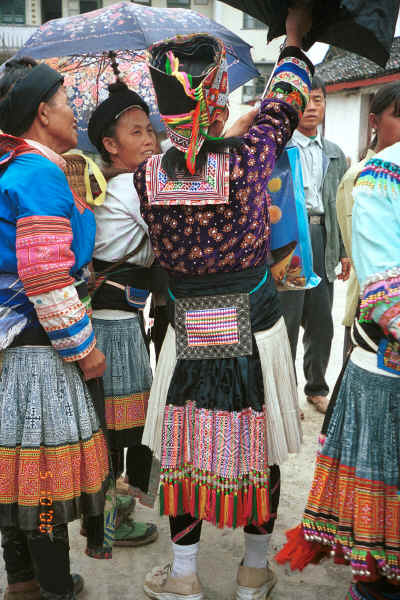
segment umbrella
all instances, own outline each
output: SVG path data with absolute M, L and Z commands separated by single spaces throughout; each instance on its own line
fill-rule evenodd
M 26 55 L 39 59 L 70 57 L 57 64 L 51 63 L 62 72 L 70 75 L 70 85 L 75 86 L 71 75 L 75 68 L 76 91 L 71 91 L 72 103 L 78 119 L 79 139 L 79 147 L 86 150 L 92 149 L 85 133 L 87 118 L 89 112 L 89 95 L 94 101 L 91 110 L 96 106 L 98 100 L 102 100 L 102 89 L 106 87 L 106 83 L 112 81 L 109 53 L 111 50 L 118 63 L 122 62 L 125 80 L 131 88 L 150 99 L 150 106 L 155 106 L 154 92 L 149 90 L 148 72 L 144 62 L 143 51 L 153 43 L 179 34 L 200 33 L 207 33 L 219 38 L 224 42 L 227 54 L 229 87 L 233 91 L 251 79 L 259 75 L 250 55 L 250 45 L 225 27 L 194 11 L 186 9 L 154 8 L 123 1 L 105 8 L 71 17 L 52 20 L 39 27 L 18 52 L 16 57 Z M 92 87 L 88 86 L 91 93 L 79 100 L 77 90 L 83 92 L 86 85 L 84 78 L 85 73 L 91 82 L 98 81 L 100 88 L 97 98 Z M 153 111 L 153 123 L 159 131 L 161 127 L 158 112 Z M 133 71 L 132 75 L 127 67 L 131 62 Z M 134 56 L 137 51 L 140 55 L 137 61 Z M 142 78 L 137 74 L 143 69 Z M 82 67 L 82 77 L 78 74 Z
M 400 0 L 305 0 L 312 6 L 313 18 L 313 27 L 304 40 L 304 47 L 307 51 L 314 42 L 318 41 L 333 45 L 365 57 L 384 67 L 389 57 L 399 10 Z M 268 41 L 285 33 L 285 22 L 291 0 L 222 0 L 223 2 L 240 10 L 265 23 L 269 27 Z
M 90 57 L 64 57 L 45 59 L 46 64 L 64 74 L 64 82 L 70 104 L 78 121 L 78 147 L 84 151 L 97 152 L 89 140 L 87 134 L 87 123 L 95 107 L 108 97 L 108 85 L 116 81 L 116 77 L 109 57 L 105 55 L 98 60 L 94 60 Z M 164 129 L 158 110 L 155 94 L 146 60 L 146 53 L 120 52 L 118 56 L 118 69 L 120 73 L 120 77 L 130 89 L 137 91 L 149 106 L 151 123 L 157 133 Z

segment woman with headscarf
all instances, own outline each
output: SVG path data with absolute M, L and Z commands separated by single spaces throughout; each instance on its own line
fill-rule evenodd
M 135 493 L 142 496 L 147 491 L 151 453 L 141 442 L 152 378 L 149 354 L 144 341 L 143 311 L 149 292 L 154 257 L 148 233 L 148 228 L 140 213 L 139 199 L 133 184 L 133 174 L 140 164 L 154 153 L 156 140 L 149 118 L 149 108 L 142 98 L 119 80 L 109 87 L 109 97 L 97 106 L 89 121 L 88 128 L 89 137 L 100 153 L 103 163 L 103 172 L 107 179 L 107 190 L 104 204 L 94 209 L 97 228 L 93 264 L 100 284 L 92 297 L 93 325 L 99 347 L 106 355 L 107 367 L 104 377 L 106 417 L 113 467 L 113 474 L 116 479 L 125 471 L 124 449 L 128 447 L 126 463 L 127 478 Z M 156 525 L 134 521 L 129 517 L 117 525 L 113 545 L 137 546 L 153 542 L 158 535 Z M 117 506 L 129 505 L 129 497 L 117 496 Z
M 151 392 L 143 442 L 148 444 L 161 464 L 160 512 L 169 516 L 174 557 L 172 567 L 154 570 L 146 579 L 144 589 L 149 598 L 202 600 L 203 594 L 197 574 L 197 557 L 202 520 L 207 520 L 219 527 L 245 527 L 245 555 L 237 576 L 236 600 L 264 598 L 277 582 L 267 563 L 267 548 L 274 524 L 279 498 L 279 463 L 299 448 L 301 440 L 298 402 L 288 339 L 268 261 L 270 227 L 266 194 L 267 185 L 276 160 L 296 127 L 308 99 L 312 66 L 299 47 L 311 21 L 306 9 L 292 9 L 287 20 L 287 43 L 253 125 L 241 138 L 221 138 L 228 111 L 228 70 L 223 43 L 205 34 L 178 36 L 150 47 L 150 69 L 160 112 L 173 146 L 166 154 L 152 157 L 135 172 L 135 183 L 155 254 L 170 276 L 170 327 L 165 338 Z M 244 133 L 234 126 L 232 133 Z
M 88 312 L 90 305 L 87 290 L 85 267 L 91 259 L 95 234 L 94 216 L 89 207 L 72 194 L 63 171 L 64 163 L 61 154 L 77 144 L 76 124 L 60 74 L 46 65 L 23 59 L 8 63 L 0 85 L 0 128 L 6 133 L 0 136 L 0 345 L 1 351 L 0 406 L 0 532 L 8 581 L 7 600 L 71 600 L 83 583 L 82 578 L 70 574 L 68 533 L 67 524 L 84 513 L 102 522 L 105 489 L 108 479 L 108 461 L 105 441 L 85 379 L 95 388 L 105 369 L 104 355 L 98 350 Z

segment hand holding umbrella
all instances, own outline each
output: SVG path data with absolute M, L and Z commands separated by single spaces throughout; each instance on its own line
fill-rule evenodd
M 312 25 L 312 14 L 309 6 L 302 2 L 298 2 L 292 7 L 288 8 L 288 15 L 286 19 L 286 46 L 293 46 L 302 47 L 303 39 L 310 30 Z

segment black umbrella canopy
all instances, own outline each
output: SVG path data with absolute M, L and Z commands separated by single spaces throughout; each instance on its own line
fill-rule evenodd
M 384 67 L 389 57 L 399 10 L 400 0 L 309 0 L 308 4 L 312 5 L 313 27 L 304 40 L 304 49 L 309 49 L 313 43 L 318 41 L 334 45 L 369 59 Z M 266 24 L 269 28 L 268 41 L 285 34 L 285 22 L 289 6 L 293 5 L 294 0 L 222 0 L 223 2 L 243 11 Z

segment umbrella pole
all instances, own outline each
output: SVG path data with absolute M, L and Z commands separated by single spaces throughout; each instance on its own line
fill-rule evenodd
M 277 67 L 279 59 L 279 57 L 278 57 L 272 70 L 267 83 L 266 84 L 265 88 L 261 97 L 261 101 L 264 99 L 273 78 L 274 73 Z

